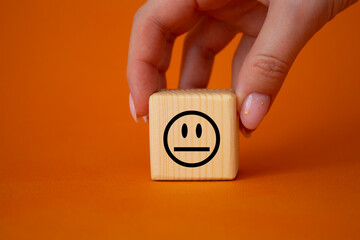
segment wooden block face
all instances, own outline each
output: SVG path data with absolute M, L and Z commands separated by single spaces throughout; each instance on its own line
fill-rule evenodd
M 149 110 L 150 142 L 151 178 L 154 180 L 230 180 L 235 178 L 238 170 L 238 119 L 236 115 L 236 96 L 232 89 L 191 89 L 189 90 L 166 90 L 155 93 L 150 97 Z

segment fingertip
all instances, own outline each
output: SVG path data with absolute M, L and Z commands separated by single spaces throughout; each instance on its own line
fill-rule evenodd
M 251 137 L 254 130 L 250 130 L 244 127 L 244 126 L 241 121 L 240 119 L 240 121 L 239 128 L 242 134 L 245 138 L 249 138 Z
M 252 132 L 254 131 L 249 131 L 248 129 L 244 128 L 242 128 L 241 131 L 244 137 L 249 138 L 252 136 Z

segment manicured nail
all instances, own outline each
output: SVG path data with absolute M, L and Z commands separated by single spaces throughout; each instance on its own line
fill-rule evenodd
M 136 123 L 137 122 L 139 121 L 139 120 L 136 114 L 136 112 L 133 100 L 130 92 L 129 96 L 129 100 L 130 110 L 133 117 Z
M 149 116 L 147 115 L 145 116 L 143 116 L 143 118 L 144 122 L 148 124 L 149 122 Z
M 270 96 L 258 93 L 250 93 L 246 98 L 243 104 L 242 109 L 240 114 L 242 125 L 243 123 L 244 127 L 250 130 L 256 129 L 261 122 L 265 116 L 269 109 L 270 103 Z

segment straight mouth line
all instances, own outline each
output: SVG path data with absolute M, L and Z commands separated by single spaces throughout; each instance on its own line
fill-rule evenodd
M 174 151 L 198 151 L 203 152 L 210 151 L 210 148 L 208 147 L 174 147 Z

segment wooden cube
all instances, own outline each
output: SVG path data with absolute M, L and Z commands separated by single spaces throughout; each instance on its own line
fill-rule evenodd
M 188 90 L 165 90 L 155 93 L 150 97 L 149 110 L 150 144 L 151 176 L 152 180 L 230 180 L 235 178 L 238 170 L 238 135 L 239 131 L 238 126 L 238 120 L 236 112 L 236 96 L 233 90 L 227 89 L 190 89 Z

